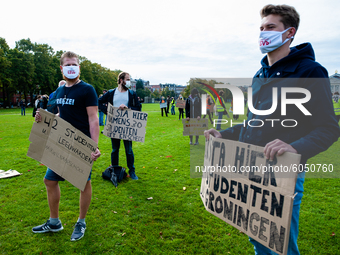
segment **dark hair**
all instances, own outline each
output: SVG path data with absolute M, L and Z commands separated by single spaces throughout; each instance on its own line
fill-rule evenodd
M 279 15 L 281 18 L 280 22 L 281 21 L 286 29 L 290 27 L 294 27 L 297 30 L 299 26 L 300 18 L 298 13 L 294 7 L 287 5 L 275 5 L 269 4 L 265 6 L 264 6 L 260 12 L 261 18 L 263 18 L 272 14 L 273 15 Z
M 221 96 L 225 93 L 223 92 L 225 91 L 221 90 L 217 93 Z
M 121 79 L 124 81 L 126 75 L 129 75 L 129 73 L 125 72 L 121 72 L 118 76 L 118 80 L 117 81 L 119 85 Z
M 191 91 L 191 95 L 194 96 L 192 95 L 197 95 L 198 93 L 198 89 L 197 88 L 193 88 Z

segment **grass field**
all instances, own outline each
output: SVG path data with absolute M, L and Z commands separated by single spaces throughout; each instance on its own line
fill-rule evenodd
M 144 104 L 142 110 L 149 113 L 145 143 L 133 142 L 137 180 L 126 179 L 115 188 L 110 182 L 102 179 L 101 174 L 110 164 L 111 143 L 109 138 L 100 135 L 99 145 L 102 155 L 94 165 L 92 176 L 93 193 L 91 206 L 86 218 L 87 228 L 85 237 L 77 242 L 69 242 L 73 227 L 78 217 L 79 190 L 66 181 L 61 184 L 60 218 L 64 227 L 63 231 L 57 233 L 35 234 L 30 229 L 45 222 L 50 217 L 43 180 L 46 168 L 38 162 L 26 156 L 29 145 L 28 139 L 33 122 L 32 108 L 27 109 L 26 116 L 20 116 L 20 109 L 0 109 L 0 134 L 1 158 L 0 170 L 15 169 L 23 174 L 18 177 L 0 180 L 0 254 L 253 254 L 253 247 L 248 241 L 247 236 L 206 211 L 199 196 L 201 179 L 190 178 L 190 152 L 189 137 L 182 137 L 182 122 L 178 120 L 178 112 L 176 108 L 176 116 L 161 117 L 158 104 Z M 301 254 L 340 254 L 340 180 L 336 178 L 306 178 L 304 186 L 305 190 L 300 213 L 300 233 L 298 241 Z M 339 162 L 340 140 L 328 150 L 309 160 L 309 164 L 334 164 L 334 170 L 339 177 L 340 167 Z M 121 144 L 120 165 L 126 167 L 125 152 Z M 204 146 L 204 140 L 201 136 L 199 146 Z

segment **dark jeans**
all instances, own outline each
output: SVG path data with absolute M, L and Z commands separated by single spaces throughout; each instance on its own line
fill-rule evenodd
M 181 118 L 181 114 L 182 116 L 182 120 L 184 117 L 184 112 L 183 108 L 179 108 L 179 121 Z
M 207 114 L 209 117 L 210 122 L 213 123 L 212 118 L 213 113 L 208 109 L 207 110 Z M 204 118 L 207 116 L 205 115 L 202 117 Z
M 21 109 L 21 115 L 24 115 L 25 117 L 25 108 L 23 106 Z
M 134 161 L 134 156 L 132 148 L 132 141 L 124 140 L 123 139 L 125 150 L 126 156 L 127 166 L 129 169 L 129 173 L 133 172 L 134 173 L 135 172 Z M 111 138 L 112 147 L 111 158 L 111 165 L 114 166 L 119 166 L 119 153 L 120 143 L 121 139 L 119 139 Z
M 164 111 L 166 115 L 166 117 L 167 115 L 168 117 L 167 112 L 166 108 L 161 108 L 161 113 L 163 117 L 163 109 Z
M 102 111 L 99 111 L 99 126 L 104 126 L 103 120 L 104 114 Z

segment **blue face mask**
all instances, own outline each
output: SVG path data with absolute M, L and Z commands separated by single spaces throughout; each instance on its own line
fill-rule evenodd
M 259 46 L 262 53 L 266 53 L 271 52 L 275 50 L 280 47 L 286 43 L 291 39 L 294 38 L 293 36 L 289 38 L 282 42 L 282 34 L 289 30 L 292 27 L 290 27 L 285 30 L 281 32 L 275 31 L 261 31 L 260 33 L 259 42 Z

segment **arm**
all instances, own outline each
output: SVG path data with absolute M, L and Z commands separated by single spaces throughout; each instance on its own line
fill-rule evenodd
M 141 110 L 141 106 L 136 93 L 134 92 L 133 91 L 131 96 L 130 92 L 129 90 L 129 104 L 129 105 L 132 110 L 139 111 Z M 132 98 L 130 98 L 131 97 L 132 95 Z
M 308 108 L 313 116 L 309 116 L 310 120 L 307 124 L 306 129 L 311 131 L 304 136 L 289 144 L 283 142 L 277 139 L 267 144 L 265 148 L 265 153 L 267 158 L 273 158 L 275 154 L 282 155 L 285 151 L 302 154 L 301 162 L 305 162 L 310 158 L 326 150 L 336 141 L 337 141 L 340 135 L 339 125 L 336 121 L 332 103 L 329 81 L 327 71 L 322 67 L 317 67 L 311 72 L 314 77 L 318 77 L 320 78 L 309 79 L 307 88 L 311 93 L 311 99 L 308 103 Z
M 98 145 L 99 135 L 99 122 L 97 114 L 98 108 L 97 106 L 90 106 L 86 107 L 86 109 L 87 111 L 89 124 L 90 132 L 92 140 L 94 140 Z M 95 161 L 98 159 L 101 154 L 98 148 L 96 148 L 96 151 L 91 153 L 91 158 Z
M 113 91 L 111 90 L 110 90 L 98 99 L 98 105 L 101 111 L 105 114 L 107 114 L 107 107 L 102 104 L 108 103 L 112 96 Z M 109 102 L 112 104 L 113 104 L 113 102 Z

